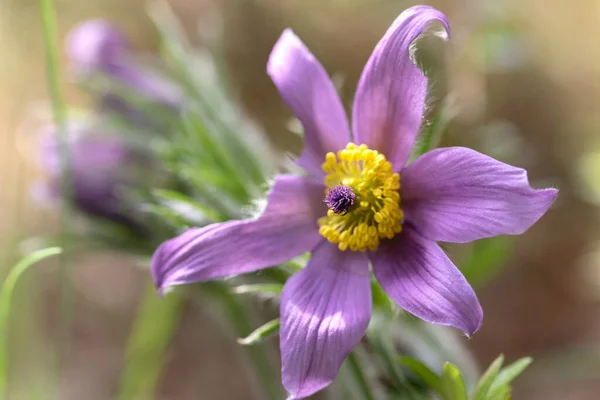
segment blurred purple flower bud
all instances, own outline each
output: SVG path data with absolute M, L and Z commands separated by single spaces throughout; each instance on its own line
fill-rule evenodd
M 98 72 L 99 71 L 110 74 L 114 67 L 122 63 L 131 49 L 130 45 L 116 26 L 106 21 L 100 20 L 89 20 L 78 25 L 70 31 L 66 41 L 66 52 L 68 57 L 71 61 L 76 74 L 81 75 Z
M 71 140 L 69 144 L 69 160 L 71 184 L 70 188 L 73 205 L 85 214 L 106 219 L 133 228 L 141 228 L 131 212 L 132 208 L 127 199 L 125 189 L 134 188 L 142 184 L 146 175 L 144 171 L 152 170 L 153 162 L 150 155 L 138 149 L 133 148 L 113 136 L 107 135 L 99 136 L 86 129 L 79 129 L 72 133 Z M 42 138 L 41 146 L 40 163 L 50 178 L 45 191 L 52 198 L 58 198 L 61 194 L 61 175 L 63 171 L 61 167 L 59 146 L 53 130 L 49 130 Z
M 172 112 L 180 110 L 183 102 L 183 93 L 175 84 L 164 77 L 138 64 L 135 59 L 135 54 L 124 36 L 116 26 L 106 21 L 100 20 L 88 20 L 78 25 L 72 29 L 67 38 L 65 45 L 67 55 L 71 62 L 73 71 L 77 78 L 84 83 L 89 83 L 94 77 L 99 75 L 109 78 L 108 88 L 102 88 L 100 103 L 102 111 L 113 112 L 119 114 L 134 123 L 140 123 L 145 126 L 154 119 L 152 113 L 143 110 L 147 104 L 163 107 Z M 133 98 L 126 98 L 127 90 Z M 122 88 L 117 87 L 122 84 Z

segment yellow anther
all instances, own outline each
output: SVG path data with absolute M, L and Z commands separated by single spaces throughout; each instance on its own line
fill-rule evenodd
M 394 173 L 391 163 L 387 161 L 384 155 L 375 150 L 371 150 L 364 144 L 358 145 L 349 142 L 346 147 L 336 153 L 327 153 L 322 167 L 326 174 L 324 181 L 328 189 L 341 185 L 351 187 L 356 197 L 356 201 L 353 207 L 346 213 L 342 215 L 329 210 L 326 216 L 319 219 L 320 234 L 331 242 L 337 244 L 340 250 L 363 251 L 375 251 L 378 247 L 381 239 L 387 239 L 392 238 L 402 230 L 403 213 L 400 207 L 400 177 L 398 173 Z

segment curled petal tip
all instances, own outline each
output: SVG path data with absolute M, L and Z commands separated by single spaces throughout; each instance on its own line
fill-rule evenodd
M 546 198 L 549 206 L 555 201 L 558 196 L 559 192 L 559 190 L 555 188 L 547 188 L 549 189 L 544 189 L 540 190 Z
M 399 15 L 376 46 L 363 71 L 356 92 L 353 108 L 353 126 L 356 141 L 381 151 L 398 171 L 407 160 L 418 134 L 424 112 L 427 89 L 427 78 L 414 62 L 413 55 L 413 45 L 416 39 L 420 37 L 433 22 L 442 23 L 445 31 L 438 34 L 447 39 L 449 30 L 448 20 L 443 13 L 429 6 L 415 6 L 406 10 Z
M 401 15 L 405 13 L 408 14 L 420 15 L 422 18 L 426 18 L 432 22 L 437 21 L 445 28 L 441 31 L 437 32 L 437 35 L 447 41 L 450 37 L 451 33 L 449 22 L 445 14 L 431 6 L 420 5 L 422 6 L 414 6 L 408 9 L 403 13 Z

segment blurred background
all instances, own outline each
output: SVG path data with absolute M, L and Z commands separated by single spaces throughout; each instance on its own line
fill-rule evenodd
M 600 36 L 598 1 L 522 0 L 442 0 L 421 2 L 436 6 L 449 17 L 454 36 L 446 49 L 445 79 L 440 78 L 455 115 L 446 128 L 443 144 L 469 146 L 503 161 L 527 169 L 535 187 L 559 187 L 560 197 L 547 215 L 523 236 L 515 240 L 511 253 L 502 259 L 501 271 L 477 289 L 485 314 L 484 326 L 468 343 L 480 365 L 486 366 L 501 352 L 510 360 L 529 355 L 536 361 L 516 383 L 514 400 L 600 399 L 600 122 L 598 108 L 600 92 L 600 55 L 592 39 Z M 265 72 L 266 59 L 282 29 L 292 27 L 329 71 L 343 81 L 342 94 L 349 102 L 363 66 L 373 48 L 394 18 L 414 1 L 379 0 L 171 0 L 171 6 L 196 46 L 216 31 L 221 33 L 226 75 L 248 114 L 267 132 L 275 150 L 298 153 L 302 140 L 286 130 L 290 115 Z M 27 249 L 31 238 L 54 233 L 58 225 L 57 209 L 37 203 L 31 185 L 44 174 L 31 158 L 37 127 L 31 117 L 44 113 L 48 97 L 45 79 L 43 42 L 38 5 L 36 0 L 0 0 L 0 183 L 0 237 L 1 249 L 0 278 Z M 126 346 L 140 298 L 151 277 L 132 259 L 116 252 L 92 251 L 77 255 L 68 277 L 74 289 L 73 329 L 65 351 L 65 366 L 60 381 L 61 399 L 103 400 L 113 398 L 121 374 Z M 255 399 L 253 383 L 233 334 L 220 323 L 220 314 L 201 304 L 188 304 L 168 347 L 159 381 L 157 399 Z M 50 261 L 28 272 L 16 289 L 11 318 L 11 399 L 27 398 L 27 389 L 52 378 L 52 351 L 57 342 L 57 270 Z M 140 51 L 151 53 L 158 47 L 155 31 L 145 11 L 145 0 L 56 0 L 56 7 L 60 40 L 76 24 L 88 18 L 108 18 L 116 23 Z M 61 59 L 61 90 L 70 103 L 85 104 L 86 99 L 69 79 L 67 59 Z

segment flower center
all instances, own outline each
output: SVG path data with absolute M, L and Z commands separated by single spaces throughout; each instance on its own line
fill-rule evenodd
M 331 242 L 338 244 L 339 250 L 365 251 L 369 250 L 374 251 L 378 248 L 381 239 L 390 239 L 402 230 L 403 213 L 400 207 L 400 175 L 393 172 L 391 163 L 386 160 L 385 156 L 363 144 L 359 146 L 349 142 L 346 148 L 335 153 L 328 153 L 322 167 L 326 174 L 324 182 L 327 188 L 325 200 L 329 208 L 327 215 L 319 219 L 320 234 Z
M 328 190 L 327 194 L 324 201 L 327 203 L 328 208 L 337 214 L 345 215 L 354 204 L 356 196 L 351 187 L 342 185 L 340 185 Z

